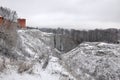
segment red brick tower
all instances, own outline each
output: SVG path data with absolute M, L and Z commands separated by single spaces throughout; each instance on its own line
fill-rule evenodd
M 17 19 L 18 23 L 20 28 L 26 28 L 26 19 Z
M 0 18 L 0 25 L 4 24 L 3 23 L 3 19 L 4 19 L 1 15 Z

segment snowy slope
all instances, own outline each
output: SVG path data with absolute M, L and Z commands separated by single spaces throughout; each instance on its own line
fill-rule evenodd
M 42 32 L 38 30 L 33 29 L 31 30 L 27 29 L 29 30 L 19 30 L 18 32 L 19 36 L 18 41 L 18 46 L 15 50 L 16 54 L 18 54 L 18 55 L 16 60 L 14 59 L 2 56 L 0 56 L 0 80 L 120 80 L 120 45 L 118 44 L 111 44 L 99 42 L 94 42 L 92 43 L 88 42 L 80 44 L 79 46 L 72 50 L 67 53 L 60 55 L 61 51 L 60 53 L 57 49 L 52 49 L 54 48 L 50 45 L 51 43 L 51 36 L 54 34 L 50 34 Z
M 74 76 L 75 78 L 76 76 L 77 80 L 120 80 L 120 45 L 118 44 L 112 44 L 96 42 L 90 43 L 91 42 L 86 42 L 81 44 L 76 48 L 72 50 L 64 55 L 63 54 L 63 58 L 65 62 L 67 67 L 71 72 Z
M 23 58 L 17 58 L 19 59 L 15 60 L 8 58 L 4 57 L 0 57 L 1 61 L 0 68 L 1 70 L 2 66 L 5 66 L 4 70 L 0 72 L 0 80 L 75 80 L 69 72 L 59 63 L 63 62 L 56 57 L 54 56 L 53 55 L 55 51 L 55 50 L 48 46 L 49 42 L 50 44 L 50 39 L 49 35 L 53 35 L 51 34 L 44 33 L 38 30 L 19 30 L 18 32 L 19 36 L 19 40 L 18 47 L 16 50 L 17 54 Z
M 0 80 L 75 80 L 64 68 L 60 65 L 57 58 L 53 57 L 52 56 L 47 67 L 45 68 L 47 69 L 43 69 L 42 66 L 42 64 L 41 64 L 37 62 L 36 62 L 32 68 L 33 69 L 32 73 L 30 73 L 27 71 L 26 71 L 22 73 L 18 73 L 18 67 L 17 65 L 13 65 L 7 64 L 7 69 L 4 70 L 0 75 Z
M 51 34 L 46 34 L 38 30 L 19 30 L 18 32 L 20 39 L 19 38 L 20 42 L 20 43 L 21 44 L 17 45 L 21 47 L 17 49 L 21 49 L 19 50 L 23 52 L 20 53 L 23 53 L 24 56 L 32 57 L 33 58 L 43 55 L 43 53 L 47 55 L 49 52 L 50 54 L 50 47 L 46 45 L 46 42 L 50 42 L 50 38 L 49 38 L 44 35 L 49 35 Z

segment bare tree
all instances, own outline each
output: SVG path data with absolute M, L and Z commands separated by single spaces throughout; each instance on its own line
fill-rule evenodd
M 0 46 L 3 50 L 4 47 L 7 51 L 9 51 L 13 50 L 16 46 L 17 42 L 17 13 L 16 12 L 11 10 L 7 8 L 0 7 L 0 14 L 3 18 L 2 22 L 0 26 Z

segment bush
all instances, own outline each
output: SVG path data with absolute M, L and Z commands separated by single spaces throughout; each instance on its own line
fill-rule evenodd
M 6 67 L 5 62 L 5 60 L 4 59 L 0 59 L 0 72 L 3 72 Z
M 22 73 L 28 71 L 28 73 L 32 73 L 32 69 L 33 65 L 32 63 L 22 62 L 18 65 L 19 69 L 18 67 L 18 73 Z

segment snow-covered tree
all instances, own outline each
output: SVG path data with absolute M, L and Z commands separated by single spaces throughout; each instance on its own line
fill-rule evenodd
M 0 7 L 0 16 L 4 17 L 3 18 L 3 20 L 1 21 L 3 21 L 1 25 L 0 26 L 0 48 L 2 48 L 2 51 L 4 47 L 5 51 L 2 53 L 6 53 L 7 52 L 8 54 L 8 50 L 10 52 L 12 50 L 16 47 L 17 41 L 17 30 L 16 32 L 17 28 L 17 24 L 16 19 L 17 21 L 17 15 L 16 11 L 12 11 L 12 10 L 8 8 Z

